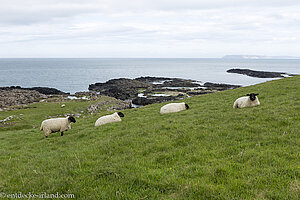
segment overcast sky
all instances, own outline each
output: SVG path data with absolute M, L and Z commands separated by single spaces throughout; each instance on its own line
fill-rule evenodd
M 300 56 L 300 0 L 0 0 L 0 58 L 17 57 L 197 57 L 221 57 L 227 54 L 243 54 L 281 56 Z

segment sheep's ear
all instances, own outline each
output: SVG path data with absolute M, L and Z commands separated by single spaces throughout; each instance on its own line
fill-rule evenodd
M 258 94 L 258 93 L 254 95 L 256 96 L 260 94 Z
M 116 113 L 121 117 L 124 117 L 124 114 L 121 112 Z
M 250 94 L 246 94 L 246 96 L 250 96 Z
M 189 108 L 188 104 L 185 104 L 185 108 L 188 109 L 189 109 Z
M 74 117 L 70 116 L 68 118 L 70 122 L 71 122 L 75 123 L 76 121 Z

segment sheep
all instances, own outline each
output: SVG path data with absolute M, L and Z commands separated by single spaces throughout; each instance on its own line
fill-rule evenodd
M 122 122 L 121 117 L 124 117 L 124 114 L 121 112 L 116 112 L 110 115 L 103 116 L 97 119 L 95 123 L 95 126 L 100 126 L 104 124 L 115 122 L 120 122 L 121 120 Z
M 61 132 L 61 136 L 63 136 L 63 132 L 69 130 L 67 129 L 71 129 L 71 122 L 75 123 L 77 121 L 71 116 L 64 118 L 55 118 L 44 120 L 41 125 L 40 130 L 45 132 L 44 133 L 46 138 L 53 132 Z
M 189 107 L 186 103 L 182 102 L 183 103 L 171 103 L 167 104 L 162 107 L 161 106 L 160 113 L 163 114 L 175 112 L 179 112 L 180 111 L 189 109 Z
M 233 105 L 233 108 L 240 108 L 256 106 L 260 105 L 260 103 L 257 96 L 258 95 L 260 94 L 251 93 L 249 94 L 246 95 L 248 96 L 241 97 L 236 100 Z

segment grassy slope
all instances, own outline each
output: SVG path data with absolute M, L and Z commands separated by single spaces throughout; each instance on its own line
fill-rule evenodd
M 39 108 L 4 112 L 0 112 L 0 120 L 10 115 L 23 113 L 22 120 L 18 120 L 18 126 L 9 128 L 0 128 L 0 192 L 10 193 L 21 192 L 74 193 L 77 199 L 182 199 L 186 198 L 193 199 L 294 199 L 299 198 L 300 188 L 299 174 L 300 168 L 299 158 L 300 106 L 300 77 L 292 77 L 243 88 L 190 98 L 185 101 L 191 106 L 187 111 L 160 116 L 159 109 L 162 104 L 156 104 L 137 109 L 126 110 L 123 122 L 110 124 L 95 128 L 93 125 L 96 119 L 107 112 L 79 119 L 62 138 L 59 133 L 54 133 L 47 140 L 39 130 L 39 124 L 46 116 L 60 114 L 64 112 L 57 103 L 40 103 L 32 105 Z M 235 99 L 250 92 L 259 92 L 261 106 L 242 109 L 233 109 L 232 105 Z M 70 112 L 83 110 L 87 103 L 69 103 L 66 107 Z

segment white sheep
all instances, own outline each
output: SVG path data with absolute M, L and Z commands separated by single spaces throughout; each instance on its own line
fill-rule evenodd
M 44 120 L 41 125 L 40 130 L 45 132 L 44 133 L 46 138 L 52 133 L 55 132 L 61 132 L 61 136 L 63 136 L 63 132 L 69 130 L 67 129 L 71 129 L 71 127 L 70 123 L 73 122 L 75 123 L 77 121 L 71 116 L 68 117 L 64 118 L 55 118 Z
M 118 122 L 122 121 L 121 118 L 122 117 L 124 117 L 124 114 L 121 112 L 116 112 L 110 115 L 103 116 L 97 119 L 96 123 L 95 121 L 95 126 L 99 126 L 105 124 L 114 122 Z
M 247 96 L 241 97 L 236 100 L 233 105 L 233 108 L 240 108 L 256 106 L 260 105 L 260 103 L 257 96 L 258 95 L 260 94 L 249 93 L 251 94 L 247 94 Z
M 183 103 L 170 103 L 165 105 L 161 107 L 160 112 L 162 114 L 170 113 L 174 112 L 178 112 L 180 111 L 189 109 L 189 107 L 186 103 L 182 102 Z

